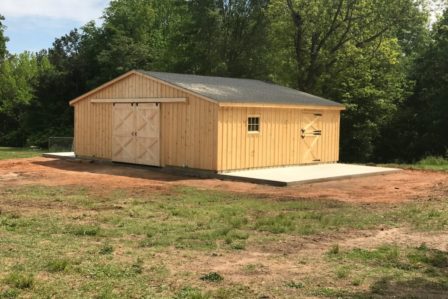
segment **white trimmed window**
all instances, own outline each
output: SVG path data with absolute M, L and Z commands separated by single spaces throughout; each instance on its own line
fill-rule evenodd
M 260 132 L 260 117 L 256 116 L 252 116 L 248 117 L 248 132 L 251 133 L 256 133 Z

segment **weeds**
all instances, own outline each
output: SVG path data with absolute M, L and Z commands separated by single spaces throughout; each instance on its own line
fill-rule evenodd
M 327 255 L 335 255 L 339 254 L 340 250 L 340 249 L 338 244 L 336 244 L 332 246 L 327 253 L 329 254 Z
M 57 272 L 61 272 L 65 270 L 69 264 L 69 261 L 66 259 L 54 259 L 56 260 L 52 260 L 47 263 L 46 268 L 47 271 L 53 273 Z
M 136 262 L 133 263 L 131 267 L 133 272 L 135 272 L 137 274 L 142 274 L 143 272 L 143 265 L 144 263 L 142 259 L 140 258 L 139 257 L 136 261 Z
M 76 226 L 70 227 L 68 231 L 72 234 L 76 236 L 97 236 L 100 230 L 101 229 L 97 226 L 83 225 L 78 225 L 80 226 Z
M 201 280 L 209 282 L 219 282 L 223 280 L 224 279 L 219 273 L 215 272 L 211 272 L 209 273 L 204 275 L 200 277 Z
M 231 248 L 235 250 L 244 250 L 246 247 L 245 243 L 240 241 L 239 242 L 235 242 L 231 244 Z
M 13 287 L 20 289 L 28 289 L 33 287 L 34 281 L 34 277 L 30 274 L 12 273 L 8 275 L 7 275 L 5 279 L 4 280 L 5 283 Z
M 290 288 L 297 289 L 301 289 L 305 287 L 305 285 L 301 282 L 289 281 L 291 282 L 286 283 L 286 286 Z
M 191 287 L 184 287 L 181 291 L 176 294 L 173 299 L 208 299 L 211 297 L 210 296 L 203 293 L 199 289 Z
M 293 275 L 280 285 L 270 282 L 261 288 L 232 285 L 232 278 L 213 272 L 200 276 L 202 269 L 184 267 L 179 271 L 175 266 L 182 262 L 189 263 L 215 252 L 219 257 L 212 262 L 221 261 L 226 255 L 247 256 L 251 248 L 264 252 L 265 248 L 282 263 L 293 250 L 289 241 L 311 239 L 321 234 L 331 237 L 335 231 L 341 232 L 382 227 L 407 227 L 422 231 L 442 230 L 448 228 L 448 203 L 444 201 L 424 201 L 391 206 L 373 205 L 369 206 L 317 200 L 272 200 L 228 193 L 179 188 L 170 193 L 122 191 L 104 195 L 94 195 L 87 189 L 70 187 L 62 188 L 29 186 L 9 188 L 0 191 L 0 204 L 9 205 L 0 215 L 0 284 L 7 286 L 7 290 L 0 288 L 0 297 L 44 297 L 50 294 L 55 297 L 74 297 L 81 298 L 98 296 L 106 298 L 124 297 L 151 298 L 255 298 L 265 294 L 274 297 L 282 290 L 291 293 L 291 297 L 324 296 L 349 296 L 353 290 L 371 288 L 368 294 L 360 294 L 359 298 L 369 297 L 372 292 L 391 292 L 395 282 L 406 281 L 411 277 L 420 277 L 426 284 L 420 287 L 424 289 L 434 286 L 441 290 L 447 287 L 448 256 L 445 252 L 432 249 L 425 244 L 414 249 L 390 244 L 371 249 L 360 248 L 347 250 L 337 244 L 329 247 L 324 255 L 297 256 L 296 267 L 332 269 L 329 273 L 313 273 L 313 280 Z M 235 270 L 255 278 L 271 275 L 256 262 Z M 198 278 L 207 282 L 223 282 L 204 292 L 194 286 L 179 289 L 185 282 L 201 284 Z M 381 277 L 391 277 L 395 280 L 385 286 L 381 282 Z M 30 214 L 30 206 L 48 206 L 52 209 L 36 209 Z M 56 213 L 64 202 L 64 214 Z M 38 273 L 35 277 L 24 273 Z
M 104 244 L 101 248 L 100 247 L 99 254 L 103 255 L 112 254 L 114 250 L 112 246 L 108 244 Z

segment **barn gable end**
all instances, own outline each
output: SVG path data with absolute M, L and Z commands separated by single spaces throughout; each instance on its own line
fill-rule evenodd
M 78 156 L 109 160 L 113 158 L 112 145 L 113 121 L 113 103 L 95 103 L 95 101 L 103 99 L 117 99 L 117 102 L 135 99 L 136 104 L 141 99 L 155 98 L 154 102 L 161 102 L 160 113 L 161 166 L 174 166 L 207 169 L 216 169 L 217 135 L 217 125 L 218 105 L 212 101 L 183 90 L 167 83 L 140 73 L 132 71 L 70 102 L 75 108 L 75 151 Z M 186 102 L 162 102 L 166 99 L 186 99 Z

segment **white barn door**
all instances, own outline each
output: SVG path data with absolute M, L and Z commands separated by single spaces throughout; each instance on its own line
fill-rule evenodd
M 112 144 L 112 160 L 118 162 L 150 165 L 153 166 L 160 166 L 160 105 L 151 103 L 140 104 L 132 103 L 115 103 L 113 107 L 113 121 Z

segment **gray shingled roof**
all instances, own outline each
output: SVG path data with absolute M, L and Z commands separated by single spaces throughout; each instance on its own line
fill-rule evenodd
M 310 105 L 325 106 L 342 107 L 341 104 L 293 89 L 274 84 L 252 79 L 239 79 L 231 78 L 193 75 L 143 71 L 138 71 L 144 74 L 148 75 L 177 86 L 184 88 L 201 95 L 219 102 L 246 103 L 286 104 Z

